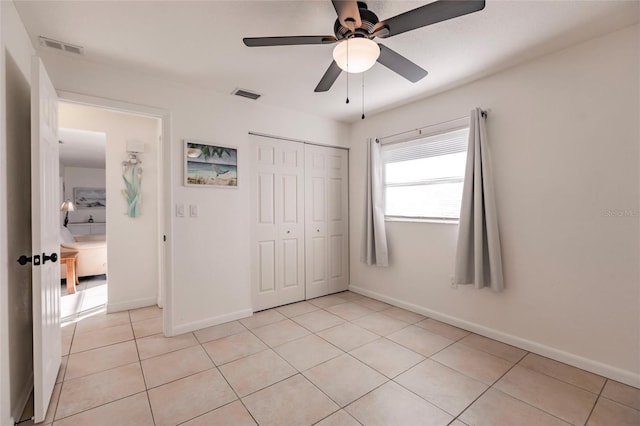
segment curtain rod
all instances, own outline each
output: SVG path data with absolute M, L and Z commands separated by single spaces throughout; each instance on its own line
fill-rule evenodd
M 423 129 L 424 130 L 429 128 L 453 122 L 464 119 L 468 119 L 469 117 L 468 115 L 464 116 L 437 123 L 432 124 L 394 134 L 389 135 L 375 139 L 378 144 L 384 139 L 386 139 L 417 131 L 417 132 L 421 133 Z M 487 109 L 485 110 L 481 110 L 481 114 L 485 119 L 491 110 Z

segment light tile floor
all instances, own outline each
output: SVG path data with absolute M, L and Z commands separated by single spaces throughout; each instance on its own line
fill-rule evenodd
M 283 425 L 565 425 L 640 425 L 640 390 L 534 354 L 350 292 L 345 292 L 257 313 L 253 317 L 170 338 L 162 337 L 161 310 L 154 307 L 107 315 L 103 313 L 68 324 L 63 328 L 63 362 L 45 424 L 61 425 Z
M 81 278 L 74 294 L 68 294 L 66 286 L 66 281 L 62 279 L 61 290 L 61 302 L 60 309 L 63 323 L 70 321 L 75 321 L 78 317 L 78 315 L 94 313 L 104 309 L 107 299 L 107 281 L 105 275 L 94 276 Z

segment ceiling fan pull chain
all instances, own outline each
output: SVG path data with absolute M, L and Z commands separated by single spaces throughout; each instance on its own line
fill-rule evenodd
M 363 71 L 362 76 L 362 114 L 361 119 L 365 120 L 365 115 L 364 111 L 365 107 L 364 108 L 365 98 L 365 88 L 364 77 L 365 73 Z
M 349 74 L 348 70 L 349 60 L 348 62 L 349 56 L 349 52 L 348 54 L 349 49 L 349 45 L 348 40 L 349 42 L 348 38 L 346 41 L 347 45 L 347 64 L 346 83 L 347 89 L 346 104 L 349 104 Z
M 347 89 L 346 104 L 349 104 L 349 74 L 347 73 L 346 77 L 347 85 Z

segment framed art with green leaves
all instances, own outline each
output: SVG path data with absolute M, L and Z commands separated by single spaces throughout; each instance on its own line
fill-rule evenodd
M 188 140 L 185 140 L 185 151 L 184 155 L 185 159 L 184 172 L 185 186 L 206 187 L 219 187 L 238 188 L 237 152 L 237 148 L 225 146 L 213 145 L 206 143 Z

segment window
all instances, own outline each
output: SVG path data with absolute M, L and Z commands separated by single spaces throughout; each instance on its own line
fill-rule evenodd
M 384 171 L 385 205 L 385 217 L 392 218 L 423 219 L 453 221 L 457 221 L 459 218 L 465 169 L 469 128 L 464 127 L 435 134 L 406 142 L 386 144 L 382 148 L 382 156 Z

